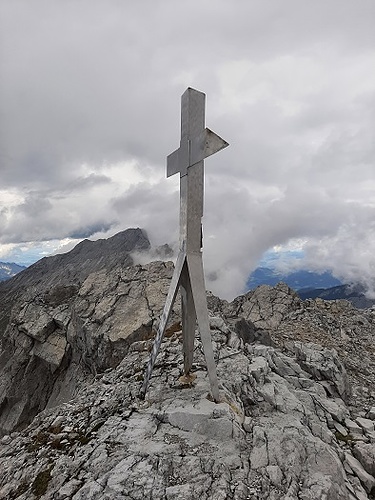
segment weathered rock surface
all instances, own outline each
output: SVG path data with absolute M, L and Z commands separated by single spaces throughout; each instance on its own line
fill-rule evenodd
M 15 302 L 22 300 L 25 295 L 33 300 L 43 299 L 56 287 L 65 287 L 70 288 L 81 284 L 90 273 L 104 269 L 108 271 L 117 266 L 127 267 L 134 263 L 131 256 L 131 252 L 140 252 L 149 250 L 150 243 L 145 233 L 140 229 L 129 229 L 119 233 L 108 239 L 95 241 L 85 240 L 78 244 L 74 249 L 67 253 L 44 258 L 29 267 L 9 280 L 0 283 L 0 335 L 4 332 L 9 322 L 11 310 Z M 62 301 L 58 293 L 56 299 Z
M 330 397 L 320 382 L 302 368 L 298 356 L 289 356 L 270 346 L 244 344 L 226 325 L 212 318 L 212 334 L 215 348 L 222 400 L 219 405 L 209 401 L 208 384 L 200 342 L 196 340 L 194 371 L 197 377 L 192 387 L 181 386 L 178 381 L 182 359 L 182 344 L 180 331 L 163 341 L 149 392 L 144 402 L 137 399 L 151 340 L 134 342 L 118 367 L 96 376 L 95 382 L 83 384 L 75 398 L 64 404 L 40 413 L 26 429 L 3 437 L 0 454 L 1 480 L 0 498 L 87 499 L 187 499 L 282 499 L 342 499 L 369 498 L 375 481 L 368 469 L 367 462 L 372 452 L 365 433 L 352 454 L 351 439 L 343 439 L 332 423 L 337 422 L 344 427 L 350 413 L 342 399 Z
M 142 266 L 114 268 L 110 274 L 105 270 L 90 274 L 78 289 L 74 299 L 69 295 L 64 296 L 63 303 L 50 303 L 44 300 L 30 302 L 13 308 L 11 322 L 3 337 L 3 375 L 0 382 L 0 395 L 2 402 L 2 411 L 0 417 L 0 427 L 6 432 L 28 423 L 29 419 L 46 406 L 67 400 L 73 396 L 82 379 L 118 365 L 134 341 L 150 338 L 154 324 L 158 319 L 163 307 L 173 269 L 172 263 L 157 262 Z
M 130 267 L 133 262 L 130 252 L 149 249 L 149 243 L 144 233 L 138 229 L 125 231 L 109 239 L 96 242 L 84 241 L 67 254 L 45 258 L 0 286 L 0 434 L 27 424 L 32 417 L 47 406 L 70 398 L 83 379 L 96 372 L 118 364 L 132 340 L 131 336 L 141 334 L 145 337 L 150 334 L 154 319 L 153 306 L 155 281 L 160 289 L 158 315 L 160 311 L 163 292 L 167 293 L 168 281 L 173 271 L 171 264 L 158 263 L 154 272 L 150 264 L 146 278 L 140 267 Z M 144 305 L 150 296 L 150 307 Z M 164 273 L 165 287 L 161 286 Z M 115 303 L 117 313 L 113 315 Z
M 212 336 L 222 399 L 218 405 L 211 401 L 202 348 L 197 333 L 193 368 L 197 378 L 191 386 L 182 386 L 178 380 L 182 367 L 182 344 L 177 303 L 154 370 L 150 389 L 144 402 L 138 398 L 154 330 L 164 303 L 173 269 L 172 264 L 162 262 L 133 266 L 128 249 L 117 264 L 114 253 L 107 268 L 90 245 L 98 266 L 91 262 L 90 271 L 74 274 L 73 270 L 59 282 L 58 275 L 28 275 L 25 288 L 11 283 L 1 296 L 12 306 L 3 318 L 0 358 L 0 423 L 2 430 L 0 441 L 0 499 L 239 499 L 311 499 L 374 499 L 375 393 L 374 327 L 372 310 L 357 310 L 345 301 L 302 301 L 287 286 L 262 287 L 228 303 L 208 294 Z M 145 235 L 132 232 L 134 247 L 138 252 Z
M 272 330 L 277 328 L 286 314 L 296 309 L 300 303 L 300 300 L 295 292 L 282 282 L 274 287 L 267 285 L 263 285 L 251 292 L 234 300 L 231 305 L 232 313 L 234 317 L 241 317 L 251 321 L 257 329 Z

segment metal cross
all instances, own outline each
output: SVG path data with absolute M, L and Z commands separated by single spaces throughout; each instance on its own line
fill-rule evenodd
M 203 214 L 204 172 L 204 159 L 209 156 L 228 146 L 227 142 L 205 127 L 205 94 L 189 87 L 181 97 L 181 134 L 180 147 L 167 157 L 167 177 L 180 172 L 180 248 L 169 290 L 148 364 L 143 385 L 141 391 L 141 397 L 144 397 L 148 387 L 153 368 L 176 296 L 179 288 L 181 292 L 183 345 L 184 359 L 184 378 L 187 382 L 192 378 L 190 372 L 192 366 L 194 346 L 195 326 L 197 321 L 205 356 L 212 395 L 215 401 L 219 401 L 219 390 L 210 332 L 202 255 L 202 230 L 201 221 Z

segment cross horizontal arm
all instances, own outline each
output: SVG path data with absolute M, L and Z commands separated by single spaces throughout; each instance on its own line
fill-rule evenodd
M 185 147 L 181 146 L 173 152 L 167 157 L 167 177 L 169 177 L 179 172 L 180 172 L 181 177 L 187 174 L 187 168 L 188 168 L 221 150 L 228 146 L 229 144 L 214 132 L 207 128 L 206 128 L 196 137 L 184 144 Z
M 215 133 L 206 127 L 199 136 L 191 141 L 190 154 L 190 159 L 189 166 L 191 166 L 223 149 L 229 145 L 228 143 Z
M 179 172 L 180 172 L 180 163 L 179 159 L 180 155 L 179 156 L 180 147 L 173 152 L 167 156 L 167 177 L 169 177 Z

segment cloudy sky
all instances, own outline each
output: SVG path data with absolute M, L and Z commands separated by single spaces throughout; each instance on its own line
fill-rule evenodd
M 280 265 L 303 265 L 315 270 L 329 269 L 344 280 L 363 280 L 370 286 L 375 275 L 375 187 L 374 168 L 375 146 L 375 2 L 371 0 L 138 0 L 0 0 L 0 260 L 29 264 L 43 256 L 72 246 L 83 238 L 106 237 L 131 226 L 146 229 L 153 244 L 174 243 L 178 237 L 179 176 L 165 179 L 165 157 L 178 146 L 180 130 L 180 96 L 189 85 L 207 93 L 206 125 L 228 141 L 231 146 L 207 160 L 204 229 L 204 253 L 209 289 L 228 299 L 244 291 L 246 277 L 266 252 L 302 251 L 303 258 Z

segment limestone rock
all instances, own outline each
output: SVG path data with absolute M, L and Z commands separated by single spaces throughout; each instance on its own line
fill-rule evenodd
M 356 422 L 365 432 L 369 432 L 374 431 L 374 422 L 371 420 L 362 417 L 358 417 L 356 418 Z
M 339 443 L 327 426 L 328 398 L 318 382 L 311 380 L 306 388 L 281 376 L 289 365 L 296 377 L 308 378 L 296 361 L 271 347 L 256 345 L 238 351 L 228 347 L 224 325 L 216 321 L 220 328 L 212 331 L 222 399 L 218 405 L 209 400 L 209 387 L 200 343 L 197 338 L 195 349 L 195 383 L 189 387 L 181 386 L 178 381 L 179 370 L 174 367 L 182 365 L 181 339 L 176 334 L 164 340 L 151 382 L 151 387 L 143 403 L 137 397 L 150 341 L 137 341 L 118 366 L 101 376 L 93 383 L 84 383 L 76 397 L 67 403 L 40 413 L 27 428 L 4 441 L 0 453 L 0 466 L 3 472 L 0 482 L 0 498 L 15 497 L 24 500 L 31 497 L 37 476 L 45 480 L 44 498 L 97 499 L 131 498 L 138 499 L 150 497 L 157 499 L 186 497 L 193 499 L 203 498 L 244 499 L 319 498 L 348 499 L 352 491 L 364 491 L 356 483 L 357 475 L 369 491 L 371 483 L 370 477 L 348 452 L 346 459 L 350 466 L 350 476 L 346 472 L 342 460 L 344 456 Z
M 48 337 L 56 328 L 53 319 L 48 312 L 38 305 L 30 304 L 26 304 L 20 311 L 17 319 L 18 321 L 18 327 L 19 331 L 24 333 L 32 338 L 41 342 L 44 342 Z
M 302 368 L 313 376 L 316 380 L 324 380 L 332 382 L 339 396 L 346 400 L 350 395 L 350 386 L 345 368 L 338 358 L 337 353 L 333 350 L 323 349 L 315 344 L 308 343 L 304 344 L 300 342 L 295 342 L 294 347 L 297 357 L 297 359 Z
M 0 427 L 4 421 L 4 431 L 10 430 L 10 425 L 21 425 L 33 416 L 33 407 L 38 412 L 48 404 L 51 396 L 55 404 L 60 400 L 54 388 L 65 386 L 62 401 L 72 396 L 82 377 L 89 377 L 117 365 L 123 358 L 134 341 L 144 340 L 152 336 L 163 307 L 173 269 L 173 264 L 160 262 L 126 268 L 114 268 L 111 273 L 100 271 L 89 275 L 79 288 L 76 296 L 66 298 L 67 302 L 54 307 L 40 303 L 28 308 L 41 318 L 48 317 L 49 324 L 53 325 L 53 332 L 44 332 L 44 336 L 32 333 L 43 329 L 38 322 L 33 328 L 25 329 L 25 323 L 18 322 L 19 314 L 17 308 L 13 309 L 14 318 L 4 335 L 3 348 L 9 361 L 4 369 L 7 374 L 0 386 L 0 394 L 6 409 L 0 417 Z M 21 355 L 14 356 L 15 349 L 19 351 Z M 10 399 L 9 394 L 16 395 L 16 399 Z M 21 318 L 25 316 L 21 308 Z M 45 306 L 48 312 L 43 313 Z M 26 358 L 31 361 L 25 364 Z
M 245 295 L 235 299 L 231 305 L 233 313 L 238 317 L 242 317 L 252 322 L 256 328 L 260 328 L 266 330 L 277 328 L 285 315 L 298 307 L 300 300 L 295 292 L 282 282 L 273 287 L 267 285 L 263 285 Z
M 285 284 L 257 289 L 229 303 L 208 293 L 211 333 L 220 386 L 220 404 L 211 402 L 206 366 L 198 331 L 195 340 L 193 370 L 197 379 L 189 386 L 179 383 L 183 362 L 179 301 L 174 307 L 144 402 L 137 397 L 174 266 L 166 261 L 134 266 L 129 251 L 147 246 L 142 231 L 132 230 L 127 244 L 123 235 L 112 241 L 114 250 L 105 243 L 83 242 L 69 258 L 58 256 L 51 261 L 44 261 L 26 275 L 25 289 L 21 287 L 22 274 L 0 291 L 0 302 L 6 304 L 0 311 L 1 344 L 0 361 L 0 423 L 3 435 L 0 442 L 0 499 L 102 499 L 222 499 L 357 500 L 372 498 L 374 485 L 374 449 L 372 409 L 374 402 L 374 318 L 372 312 L 355 310 L 350 304 L 300 300 Z M 103 250 L 110 254 L 107 263 Z M 80 272 L 74 267 L 81 262 Z
M 358 459 L 366 471 L 368 473 L 375 477 L 375 443 L 356 443 L 353 448 L 353 452 L 354 456 Z
M 136 276 L 140 272 L 140 266 L 133 268 L 130 252 L 149 249 L 149 243 L 142 230 L 128 230 L 109 239 L 96 242 L 84 241 L 67 254 L 46 258 L 0 286 L 1 303 L 0 308 L 0 434 L 29 423 L 33 416 L 47 406 L 70 398 L 82 380 L 119 363 L 133 340 L 150 336 L 154 321 L 160 312 L 172 271 L 172 264 L 152 264 L 143 273 L 143 279 Z M 156 281 L 160 286 L 155 290 L 151 290 Z M 150 277 L 154 266 L 154 278 Z
M 60 335 L 56 333 L 52 333 L 44 342 L 36 342 L 30 352 L 31 357 L 35 356 L 43 360 L 50 365 L 51 372 L 53 373 L 60 365 L 66 353 L 67 343 L 66 339 L 64 335 Z
M 234 326 L 235 330 L 244 343 L 252 343 L 256 342 L 261 343 L 265 345 L 274 345 L 272 341 L 271 337 L 268 331 L 257 328 L 255 326 L 250 320 L 246 320 L 245 318 L 241 318 L 240 320 L 236 322 Z
M 375 478 L 364 470 L 361 464 L 358 460 L 348 453 L 345 454 L 345 459 L 351 469 L 352 469 L 353 473 L 357 475 L 363 485 L 369 494 L 375 486 Z
M 362 436 L 362 433 L 363 435 L 362 429 L 357 423 L 350 419 L 348 417 L 345 421 L 345 425 L 349 431 L 349 433 L 353 436 L 358 436 L 358 435 Z
M 344 365 L 347 374 L 348 384 L 352 389 L 352 394 L 347 401 L 351 410 L 358 416 L 362 413 L 366 414 L 373 405 L 375 394 L 372 388 L 375 387 L 375 358 L 373 352 L 373 347 L 375 339 L 375 325 L 372 310 L 358 310 L 346 301 L 324 301 L 320 299 L 301 301 L 296 309 L 292 310 L 284 317 L 278 328 L 271 332 L 272 342 L 287 351 L 294 350 L 294 342 L 298 341 L 304 344 L 313 343 L 330 350 L 334 349 L 340 362 Z M 326 388 L 329 392 L 334 388 L 333 397 L 337 390 L 331 382 Z

